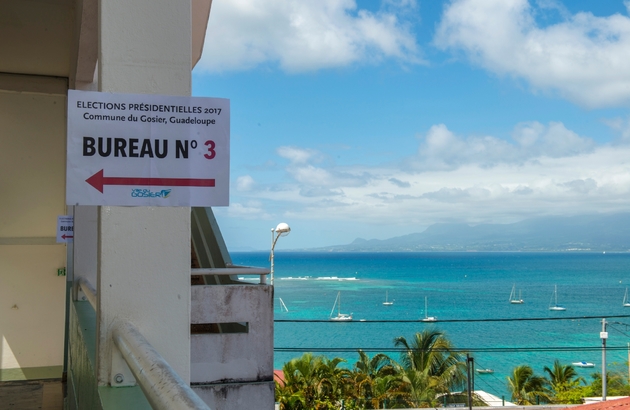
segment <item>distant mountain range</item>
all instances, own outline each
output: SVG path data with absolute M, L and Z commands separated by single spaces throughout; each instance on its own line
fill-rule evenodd
M 630 213 L 616 214 L 593 215 L 569 217 L 541 217 L 510 224 L 485 224 L 470 226 L 466 224 L 442 223 L 431 225 L 425 231 L 383 240 L 373 239 L 369 240 L 358 238 L 350 244 L 308 249 L 310 251 L 365 252 L 412 252 L 435 251 L 601 251 L 630 252 Z

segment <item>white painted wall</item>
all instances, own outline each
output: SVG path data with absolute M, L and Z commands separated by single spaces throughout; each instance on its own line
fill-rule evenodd
M 209 383 L 227 380 L 242 382 L 257 382 L 273 379 L 273 287 L 268 285 L 210 285 L 208 286 L 192 286 L 191 324 L 204 323 L 249 322 L 249 333 L 219 334 L 196 334 L 191 336 L 191 381 L 195 383 Z
M 0 91 L 0 190 L 2 197 L 0 204 L 0 369 L 58 366 L 63 365 L 63 345 L 65 302 L 65 277 L 57 275 L 57 269 L 65 266 L 66 246 L 55 242 L 57 216 L 65 213 L 65 111 L 66 99 L 64 95 Z M 32 81 L 35 89 L 62 90 L 66 81 L 51 78 L 39 77 Z M 21 78 L 21 88 L 29 88 L 28 78 Z
M 222 384 L 207 386 L 192 386 L 193 390 L 212 410 L 270 410 L 275 408 L 274 403 L 274 381 L 248 384 Z
M 97 351 L 98 380 L 101 385 L 109 383 L 112 346 L 111 327 L 116 320 L 127 320 L 134 324 L 146 338 L 187 383 L 190 377 L 190 208 L 108 207 L 101 207 L 98 216 L 98 279 L 97 283 L 99 298 Z M 126 1 L 113 0 L 99 3 L 99 52 L 98 75 L 99 91 L 109 92 L 182 95 L 190 95 L 191 83 L 191 1 L 149 0 Z
M 95 289 L 98 282 L 97 277 L 98 263 L 98 207 L 94 206 L 74 206 L 74 242 L 72 246 L 74 247 L 74 268 L 75 298 L 79 278 L 85 278 Z

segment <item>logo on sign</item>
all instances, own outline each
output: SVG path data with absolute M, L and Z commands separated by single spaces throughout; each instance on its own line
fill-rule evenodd
M 149 189 L 142 189 L 134 188 L 131 192 L 131 197 L 150 198 L 169 198 L 172 189 L 165 189 L 158 191 L 152 191 Z

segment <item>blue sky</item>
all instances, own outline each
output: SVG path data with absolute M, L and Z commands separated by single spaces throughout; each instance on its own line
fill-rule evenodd
M 628 211 L 630 200 L 630 1 L 484 0 L 317 0 L 214 0 L 202 58 L 193 71 L 193 95 L 231 99 L 231 158 L 230 207 L 214 209 L 229 250 L 269 249 L 270 230 L 282 221 L 291 225 L 292 233 L 278 242 L 277 249 L 304 248 L 349 243 L 358 237 L 383 239 L 421 231 L 437 222 L 510 223 L 537 216 L 567 216 Z

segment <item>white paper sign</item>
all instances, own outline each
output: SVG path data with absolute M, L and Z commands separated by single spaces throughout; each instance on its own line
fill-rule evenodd
M 230 109 L 229 100 L 215 98 L 103 93 L 68 90 L 68 126 L 66 204 L 72 205 L 171 206 L 227 206 L 229 202 L 229 163 Z
M 56 243 L 62 243 L 73 242 L 74 233 L 73 226 L 73 217 L 65 215 L 59 215 L 57 222 L 57 226 Z

